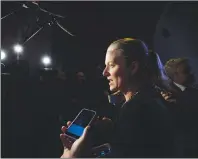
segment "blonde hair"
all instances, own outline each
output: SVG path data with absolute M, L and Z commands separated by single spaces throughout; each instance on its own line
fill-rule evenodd
M 166 62 L 164 67 L 169 78 L 173 80 L 173 77 L 174 75 L 177 71 L 178 66 L 183 63 L 188 63 L 188 59 L 186 58 L 174 58 L 170 59 Z
M 126 60 L 127 67 L 131 62 L 135 60 L 136 60 L 143 64 L 144 65 L 147 59 L 148 52 L 148 48 L 144 42 L 138 39 L 132 38 L 121 38 L 123 39 L 119 39 L 111 43 L 111 45 L 118 45 L 118 46 L 122 51 L 123 49 L 123 55 L 125 56 Z
M 111 43 L 113 44 L 121 42 L 126 42 L 135 40 L 135 38 L 121 38 L 123 39 L 119 39 Z

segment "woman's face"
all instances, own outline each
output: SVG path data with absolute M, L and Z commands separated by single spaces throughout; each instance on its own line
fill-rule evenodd
M 128 70 L 126 66 L 126 63 L 125 58 L 123 54 L 123 51 L 116 46 L 118 45 L 113 44 L 109 46 L 106 53 L 105 64 L 106 66 L 103 72 L 103 76 L 105 76 L 109 82 L 110 91 L 115 92 L 115 91 L 119 91 L 124 92 L 122 91 L 126 90 L 128 82 Z

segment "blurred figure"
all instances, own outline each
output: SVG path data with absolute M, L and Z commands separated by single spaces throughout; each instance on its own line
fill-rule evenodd
M 160 92 L 163 98 L 169 103 L 166 104 L 170 105 L 171 103 L 175 103 L 175 99 L 173 94 L 177 93 L 178 91 L 173 85 L 172 81 L 168 76 L 164 67 L 158 54 L 155 52 L 151 50 L 149 52 L 149 63 L 148 63 L 150 70 L 149 68 L 148 74 L 150 74 L 151 78 L 157 92 Z M 171 110 L 173 108 L 172 106 Z
M 58 73 L 57 72 L 57 77 L 58 79 L 62 79 L 62 80 L 66 81 L 67 79 L 66 73 L 62 70 L 61 69 L 57 69 Z
M 198 128 L 197 124 L 198 118 L 197 119 L 198 109 L 198 91 L 197 89 L 193 87 L 193 85 L 195 81 L 195 77 L 190 66 L 189 60 L 185 58 L 174 58 L 176 59 L 171 59 L 166 62 L 165 67 L 167 74 L 172 81 L 172 85 L 176 91 L 171 94 L 167 94 L 165 93 L 163 94 L 164 98 L 168 101 L 173 95 L 175 99 L 175 105 L 177 114 L 176 119 L 177 117 L 177 121 L 178 129 L 181 131 L 178 131 L 178 135 L 180 135 L 179 132 L 183 132 L 185 134 L 181 134 L 180 140 L 181 144 L 180 143 L 179 157 L 198 157 Z
M 89 99 L 89 95 L 87 94 L 90 94 L 86 92 L 88 91 L 89 93 L 89 89 L 88 85 L 87 80 L 84 73 L 80 71 L 76 73 L 75 76 L 76 82 L 74 87 L 74 91 L 75 99 L 80 103 L 77 103 L 83 107 L 85 106 L 85 108 Z
M 187 93 L 190 89 L 190 91 L 194 90 L 196 92 L 197 89 L 194 87 L 195 77 L 193 73 L 188 59 L 184 58 L 174 58 L 176 59 L 171 59 L 167 61 L 164 67 L 168 76 L 171 81 L 170 83 L 171 87 L 171 88 L 169 91 L 169 93 L 165 92 L 162 92 L 163 97 L 168 101 L 174 101 L 175 104 L 176 102 L 176 98 L 180 98 L 179 97 L 183 91 L 184 92 L 188 87 L 187 91 L 188 89 Z
M 166 62 L 165 67 L 166 72 L 170 79 L 172 79 L 173 83 L 182 91 L 184 91 L 187 87 L 191 87 L 194 84 L 195 80 L 195 76 L 192 71 L 189 61 L 187 58 L 174 58 L 176 59 L 171 59 Z
M 77 72 L 76 77 L 77 75 L 77 79 L 79 83 L 84 83 L 82 82 L 86 80 L 85 74 L 82 72 Z
M 198 91 L 193 85 L 195 81 L 195 77 L 190 66 L 189 60 L 185 58 L 178 58 L 174 59 L 171 59 L 165 63 L 165 69 L 169 78 L 170 78 L 172 82 L 172 87 L 177 91 L 173 92 L 175 96 L 175 97 L 178 101 L 176 102 L 178 103 L 182 96 L 183 99 L 190 98 L 192 101 L 192 99 L 196 99 Z M 169 97 L 168 95 L 167 95 L 166 96 L 167 101 Z M 183 98 L 183 95 L 185 95 L 185 98 Z M 184 101 L 186 101 L 188 100 L 183 101 L 187 104 L 189 104 Z M 182 102 L 181 104 L 183 104 Z M 171 95 L 170 96 L 171 98 Z
M 70 84 L 72 85 L 70 94 L 71 92 L 72 104 L 74 109 L 73 110 L 74 112 L 78 112 L 83 108 L 89 108 L 90 106 L 90 100 L 91 102 L 90 95 L 90 86 L 87 80 L 85 73 L 81 71 L 78 71 L 73 74 L 73 79 Z

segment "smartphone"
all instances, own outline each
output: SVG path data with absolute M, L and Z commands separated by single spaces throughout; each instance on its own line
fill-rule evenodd
M 71 140 L 71 142 L 73 142 L 77 139 L 83 134 L 84 128 L 92 123 L 96 116 L 96 112 L 92 110 L 86 109 L 85 108 L 81 110 L 71 124 L 68 128 L 66 132 L 65 133 Z

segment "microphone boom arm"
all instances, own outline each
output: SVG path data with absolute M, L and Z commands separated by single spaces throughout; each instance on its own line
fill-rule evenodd
M 76 36 L 71 33 L 66 29 L 55 19 L 55 22 L 57 25 L 58 26 L 64 31 L 70 35 L 72 36 Z
M 31 39 L 37 34 L 39 33 L 37 32 L 39 32 L 45 27 L 43 26 L 41 27 L 34 33 L 27 39 L 25 39 L 25 42 L 24 40 L 23 45 Z
M 10 13 L 9 13 L 3 17 L 1 17 L 1 21 L 2 20 L 10 16 L 11 15 L 15 14 L 23 8 L 23 7 L 18 8 L 20 9 L 15 10 Z

